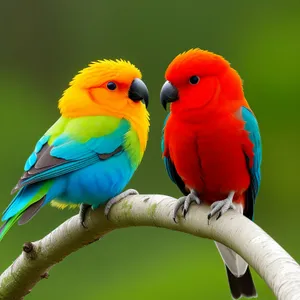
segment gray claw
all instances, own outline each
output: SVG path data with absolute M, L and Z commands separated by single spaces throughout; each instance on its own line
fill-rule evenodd
M 186 196 L 180 197 L 174 209 L 173 215 L 173 219 L 175 223 L 177 223 L 176 218 L 178 212 L 180 208 L 181 206 L 182 208 L 182 214 L 184 218 L 185 218 L 191 204 L 191 203 L 196 202 L 199 206 L 201 203 L 201 202 L 195 190 L 191 190 L 191 192 Z
M 88 229 L 88 228 L 85 223 L 85 220 L 88 209 L 92 206 L 87 204 L 82 203 L 80 206 L 79 216 L 81 225 L 86 229 Z
M 130 195 L 136 195 L 140 194 L 134 189 L 129 189 L 125 191 L 114 197 L 108 201 L 105 207 L 104 213 L 107 218 L 108 219 L 109 219 L 108 216 L 111 209 L 113 205 L 117 203 L 123 199 Z
M 176 216 L 177 218 L 177 214 L 180 208 L 181 208 L 185 201 L 186 197 L 184 196 L 185 197 L 180 197 L 177 202 L 174 209 L 173 214 L 173 219 L 175 223 L 177 223 Z
M 186 198 L 185 203 L 184 201 L 183 212 L 183 217 L 185 218 L 186 215 L 188 211 L 191 204 L 192 203 L 194 202 L 198 204 L 199 205 L 201 204 L 200 200 L 196 194 L 196 193 L 193 189 L 192 191 Z
M 217 220 L 230 209 L 236 209 L 235 205 L 232 203 L 234 194 L 234 192 L 230 192 L 227 198 L 223 200 L 217 201 L 214 202 L 211 206 L 211 210 L 209 214 L 208 215 L 208 221 L 214 216 L 217 214 L 216 220 Z

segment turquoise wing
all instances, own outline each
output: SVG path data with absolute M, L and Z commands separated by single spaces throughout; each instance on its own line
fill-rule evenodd
M 247 163 L 251 177 L 250 187 L 248 189 L 246 193 L 246 206 L 244 214 L 249 218 L 253 220 L 254 214 L 254 207 L 257 195 L 259 191 L 261 179 L 261 170 L 262 152 L 262 148 L 260 132 L 258 123 L 253 113 L 246 107 L 242 107 L 242 117 L 245 123 L 244 129 L 249 132 L 249 137 L 253 145 L 253 162 L 251 166 L 249 165 L 250 159 L 244 150 L 246 158 Z
M 187 195 L 187 191 L 186 191 L 184 182 L 182 180 L 176 170 L 176 168 L 170 157 L 163 156 L 164 164 L 169 177 L 177 186 L 184 195 Z M 166 118 L 164 122 L 163 131 L 162 130 L 161 149 L 161 150 L 164 155 L 165 147 L 165 140 L 164 133 L 165 127 L 167 123 L 171 113 L 169 113 Z
M 47 202 L 45 197 L 54 183 L 52 179 L 80 169 L 89 166 L 102 160 L 106 160 L 115 155 L 123 153 L 124 136 L 130 128 L 129 121 L 114 118 L 114 120 L 107 118 L 87 119 L 83 122 L 73 122 L 67 130 L 65 130 L 68 120 L 60 119 L 53 126 L 37 143 L 33 152 L 26 162 L 24 169 L 25 172 L 12 192 L 19 190 L 17 194 L 3 214 L 2 221 L 5 221 L 4 225 L 0 227 L 0 241 L 7 232 L 17 221 L 21 224 L 26 224 Z M 79 129 L 84 135 L 84 140 L 78 133 Z M 98 127 L 91 126 L 90 122 L 94 122 Z M 76 134 L 81 137 L 76 140 Z M 81 126 L 82 124 L 87 126 Z
M 57 177 L 83 168 L 102 160 L 106 159 L 123 151 L 124 135 L 128 132 L 130 125 L 128 121 L 121 119 L 118 127 L 112 133 L 95 138 L 90 138 L 87 142 L 83 143 L 76 141 L 75 139 L 64 133 L 60 134 L 51 145 L 49 144 L 50 136 L 43 136 L 38 142 L 33 153 L 27 161 L 24 168 L 25 172 L 16 186 L 13 190 L 13 192 L 27 185 Z

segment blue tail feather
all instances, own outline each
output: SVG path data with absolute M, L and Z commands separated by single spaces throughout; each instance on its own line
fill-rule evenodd
M 14 198 L 8 207 L 4 212 L 2 217 L 2 221 L 6 221 L 24 209 L 32 199 L 39 191 L 44 183 L 39 183 L 33 185 L 27 186 L 21 189 Z
M 53 183 L 53 181 L 46 181 L 24 187 L 20 191 L 13 200 L 9 206 L 4 213 L 2 219 L 5 222 L 0 229 L 0 242 L 5 235 L 14 224 L 19 220 L 20 224 L 21 225 L 29 221 L 46 203 L 45 199 L 47 194 Z

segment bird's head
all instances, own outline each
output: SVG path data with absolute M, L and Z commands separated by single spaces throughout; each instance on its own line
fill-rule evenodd
M 141 79 L 141 72 L 134 65 L 127 61 L 121 60 L 101 60 L 92 63 L 73 78 L 68 89 L 67 88 L 59 102 L 59 108 L 63 117 L 71 118 L 85 116 L 110 115 L 117 117 L 129 119 L 133 116 L 142 112 L 147 115 L 146 108 L 148 104 L 148 90 L 146 85 Z
M 198 49 L 192 49 L 179 55 L 171 62 L 166 71 L 165 75 L 166 81 L 162 88 L 160 97 L 163 107 L 166 108 L 166 105 L 171 102 L 171 111 L 175 113 L 186 111 L 194 111 L 200 109 L 204 109 L 213 105 L 222 105 L 225 101 L 243 99 L 243 93 L 242 82 L 238 74 L 222 56 L 204 50 Z

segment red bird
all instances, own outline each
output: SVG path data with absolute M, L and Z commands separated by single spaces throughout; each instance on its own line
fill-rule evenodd
M 211 210 L 208 216 L 208 221 L 215 215 L 217 220 L 229 209 L 236 209 L 250 219 L 253 219 L 255 200 L 260 186 L 261 142 L 258 124 L 244 96 L 241 78 L 238 74 L 223 57 L 210 52 L 199 49 L 192 49 L 176 57 L 168 67 L 165 76 L 167 81 L 163 86 L 161 92 L 161 102 L 164 107 L 171 102 L 170 113 L 166 118 L 162 141 L 162 148 L 165 165 L 169 176 L 185 196 L 180 198 L 173 213 L 174 222 L 178 211 L 183 206 L 183 214 L 185 218 L 191 202 L 211 204 Z M 225 263 L 232 296 L 236 299 L 242 296 L 255 297 L 256 292 L 248 264 L 237 254 L 232 250 L 219 243 L 216 243 L 220 253 Z

